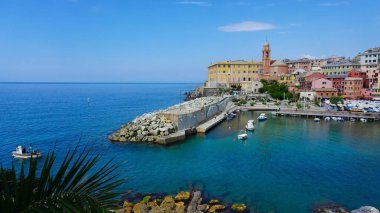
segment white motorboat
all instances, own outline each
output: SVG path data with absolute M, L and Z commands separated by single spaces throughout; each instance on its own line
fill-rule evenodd
M 254 124 L 254 120 L 248 120 L 247 124 L 246 125 L 246 129 L 251 131 L 255 130 Z
M 244 140 L 248 138 L 248 136 L 245 130 L 240 130 L 239 134 L 238 135 L 238 139 L 240 140 Z
M 27 159 L 30 158 L 38 158 L 42 156 L 42 153 L 38 151 L 35 150 L 34 151 L 30 145 L 29 150 L 25 150 L 27 149 L 23 146 L 19 145 L 16 148 L 16 150 L 12 152 L 12 156 L 15 158 Z
M 320 122 L 320 118 L 314 118 L 314 122 Z
M 330 121 L 330 117 L 325 117 L 324 120 L 326 121 Z
M 261 113 L 258 117 L 257 119 L 260 121 L 264 121 L 267 120 L 266 114 L 265 113 Z
M 366 123 L 367 121 L 368 120 L 364 118 L 360 118 L 360 120 L 362 123 Z
M 356 122 L 356 119 L 354 118 L 350 118 L 350 122 Z

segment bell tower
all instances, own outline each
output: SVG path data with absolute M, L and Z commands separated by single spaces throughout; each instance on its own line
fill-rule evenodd
M 263 70 L 263 74 L 270 74 L 270 51 L 271 53 L 269 42 L 266 40 L 263 46 L 262 53 L 262 60 Z

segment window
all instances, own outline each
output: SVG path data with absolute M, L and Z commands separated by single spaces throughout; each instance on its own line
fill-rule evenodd
M 327 82 L 323 82 L 321 83 L 325 85 L 326 83 Z

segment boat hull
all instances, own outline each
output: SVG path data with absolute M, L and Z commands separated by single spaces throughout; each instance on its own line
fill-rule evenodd
M 15 158 L 24 159 L 34 158 L 38 158 L 42 156 L 42 154 L 40 153 L 27 153 L 21 154 L 14 152 L 12 152 L 12 156 Z

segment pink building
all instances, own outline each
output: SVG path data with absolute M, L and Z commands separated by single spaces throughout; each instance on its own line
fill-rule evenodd
M 311 89 L 318 89 L 329 88 L 333 88 L 333 86 L 332 81 L 329 80 L 324 78 L 321 78 L 317 79 L 313 81 L 312 82 Z

